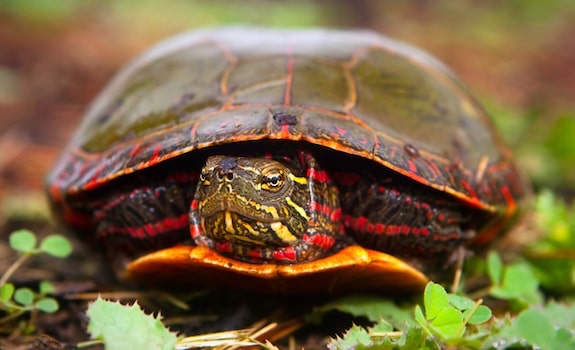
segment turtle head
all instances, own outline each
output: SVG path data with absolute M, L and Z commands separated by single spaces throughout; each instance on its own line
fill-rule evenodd
M 313 201 L 314 191 L 310 184 L 305 168 L 299 169 L 288 162 L 284 163 L 277 160 L 261 157 L 236 157 L 218 155 L 209 157 L 202 169 L 190 211 L 190 225 L 192 236 L 196 244 L 209 247 L 222 253 L 243 260 L 262 262 L 281 260 L 291 260 L 291 255 L 296 259 L 303 257 L 309 260 L 308 254 L 297 250 L 307 250 L 310 233 L 310 224 L 317 223 L 314 210 L 310 205 Z
M 306 178 L 297 176 L 288 166 L 271 159 L 217 156 L 209 157 L 201 172 L 195 195 L 200 224 L 205 237 L 217 242 L 222 246 L 226 245 L 249 248 L 258 247 L 279 247 L 292 245 L 300 239 L 307 229 L 308 216 L 306 209 L 309 198 Z

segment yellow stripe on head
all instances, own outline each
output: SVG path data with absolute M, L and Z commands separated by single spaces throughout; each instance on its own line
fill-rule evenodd
M 290 173 L 289 175 L 290 179 L 295 182 L 302 185 L 307 185 L 307 179 L 304 177 L 298 177 Z
M 289 230 L 283 223 L 279 222 L 275 222 L 270 224 L 270 227 L 281 240 L 286 243 L 293 243 L 297 241 L 298 240 Z
M 303 208 L 291 200 L 291 199 L 289 196 L 285 198 L 288 205 L 289 205 L 297 211 L 300 216 L 306 220 L 309 220 L 309 218 L 304 208 Z

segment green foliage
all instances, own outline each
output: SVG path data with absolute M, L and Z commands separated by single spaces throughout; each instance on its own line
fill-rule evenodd
M 400 308 L 389 301 L 383 302 L 374 297 L 346 297 L 328 304 L 321 308 L 322 312 L 332 309 L 348 312 L 355 316 L 363 316 L 370 315 L 369 319 L 377 321 L 373 327 L 367 329 L 357 326 L 353 327 L 341 337 L 333 338 L 329 345 L 329 349 L 378 349 L 382 348 L 407 349 L 439 349 L 444 344 L 451 345 L 480 346 L 480 339 L 485 339 L 487 335 L 483 329 L 473 326 L 483 324 L 491 319 L 491 311 L 488 307 L 463 296 L 447 293 L 441 285 L 431 282 L 426 287 L 423 299 L 423 309 L 418 305 L 411 309 Z M 369 309 L 368 305 L 375 301 L 374 311 Z
M 28 230 L 17 230 L 10 235 L 9 240 L 10 247 L 21 254 L 19 258 L 5 271 L 0 279 L 0 311 L 7 315 L 0 319 L 0 324 L 5 321 L 18 317 L 28 312 L 39 311 L 47 313 L 51 313 L 55 312 L 60 308 L 58 303 L 54 298 L 47 296 L 55 291 L 53 285 L 48 282 L 44 281 L 40 283 L 38 292 L 26 287 L 16 288 L 13 283 L 8 282 L 12 276 L 25 261 L 34 256 L 45 253 L 60 258 L 65 258 L 72 252 L 71 244 L 63 236 L 57 235 L 51 235 L 44 238 L 38 246 L 38 240 L 35 234 Z M 21 328 L 25 333 L 34 331 L 33 324 L 24 324 Z
M 447 344 L 453 345 L 466 343 L 467 339 L 464 335 L 467 329 L 467 324 L 480 324 L 488 321 L 491 317 L 491 311 L 488 307 L 481 305 L 481 301 L 475 302 L 465 297 L 447 293 L 441 285 L 431 282 L 426 287 L 424 294 L 424 311 L 418 304 L 415 309 L 415 319 L 428 335 L 436 338 Z
M 549 190 L 545 190 L 538 195 L 535 202 L 536 216 L 536 220 L 539 228 L 545 231 L 546 235 L 542 239 L 537 241 L 535 246 L 538 250 L 542 250 L 546 249 L 551 250 L 559 248 L 575 248 L 575 208 L 567 206 L 564 201 L 560 200 Z
M 540 304 L 542 300 L 542 296 L 539 290 L 539 281 L 528 263 L 524 262 L 518 262 L 504 267 L 499 256 L 496 252 L 492 252 L 488 255 L 487 264 L 488 274 L 491 280 L 490 294 L 494 297 L 511 301 L 519 308 L 523 308 L 530 304 Z
M 51 235 L 42 240 L 39 247 L 40 250 L 50 255 L 61 258 L 64 258 L 70 255 L 72 251 L 72 247 L 68 240 L 64 237 L 60 235 Z
M 527 309 L 518 314 L 515 318 L 506 320 L 492 327 L 492 332 L 491 336 L 488 340 L 490 344 L 506 344 L 511 347 L 550 349 L 571 349 L 575 348 L 575 335 L 572 330 L 575 329 L 575 306 L 556 303 L 552 302 L 543 307 L 534 306 Z
M 537 227 L 546 234 L 532 245 L 525 256 L 529 262 L 542 287 L 547 291 L 555 295 L 571 293 L 575 292 L 575 205 L 568 206 L 564 201 L 557 198 L 549 191 L 543 191 L 537 197 L 535 203 Z
M 161 314 L 156 317 L 150 315 L 146 315 L 136 303 L 130 306 L 108 301 L 99 298 L 90 304 L 88 309 L 87 314 L 90 319 L 88 329 L 93 339 L 101 340 L 105 345 L 106 349 L 111 350 L 135 349 L 146 350 L 166 349 L 164 350 L 174 349 L 177 339 L 176 335 L 168 330 L 161 322 Z
M 522 141 L 517 151 L 519 157 L 534 182 L 540 185 L 574 190 L 575 181 L 575 144 L 572 139 L 575 132 L 575 115 L 573 111 L 552 117 L 540 111 L 535 111 L 531 117 L 522 119 L 527 124 L 522 135 Z
M 354 325 L 346 332 L 342 338 L 337 338 L 332 341 L 328 346 L 329 349 L 363 349 L 371 347 L 374 344 L 369 333 L 366 329 Z
M 25 230 L 19 230 L 12 233 L 9 238 L 9 243 L 11 248 L 21 253 L 33 253 L 36 247 L 37 241 L 36 236 L 31 231 Z
M 56 234 L 50 235 L 46 237 L 41 241 L 39 247 L 37 244 L 37 239 L 35 234 L 29 230 L 22 229 L 13 232 L 9 238 L 9 243 L 11 248 L 23 254 L 27 254 L 34 255 L 42 253 L 46 253 L 53 256 L 61 258 L 65 258 L 70 255 L 72 251 L 72 247 L 69 241 L 63 236 Z
M 390 300 L 383 297 L 371 295 L 352 295 L 337 299 L 320 307 L 316 308 L 310 317 L 310 320 L 319 322 L 322 316 L 329 311 L 335 310 L 353 315 L 357 317 L 365 317 L 372 322 L 376 322 L 385 319 L 395 327 L 400 327 L 405 324 L 415 325 L 415 321 L 413 317 L 412 309 L 402 308 L 398 306 Z

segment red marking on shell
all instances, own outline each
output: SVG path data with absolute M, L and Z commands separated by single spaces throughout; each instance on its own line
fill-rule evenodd
M 159 157 L 160 153 L 162 149 L 162 144 L 160 143 L 155 147 L 152 155 L 149 160 L 150 165 L 151 164 L 154 164 L 158 162 L 160 160 Z
M 132 157 L 136 156 L 139 152 L 141 150 L 139 142 L 138 144 L 135 144 L 130 150 L 128 154 Z
M 442 175 L 442 173 L 436 162 L 433 162 L 425 161 L 426 164 L 428 169 L 430 170 L 433 175 L 433 178 L 431 179 L 440 178 Z
M 282 124 L 281 129 L 281 130 L 280 134 L 282 138 L 289 138 L 288 136 L 290 135 L 289 124 Z
M 341 136 L 345 136 L 343 135 L 347 134 L 347 130 L 338 126 L 336 126 L 337 133 Z
M 418 169 L 416 163 L 414 161 L 410 160 L 408 160 L 408 165 L 409 169 L 412 173 L 416 174 L 418 173 Z
M 102 162 L 95 170 L 92 175 L 90 179 L 86 184 L 84 188 L 88 190 L 95 188 L 99 185 L 98 179 L 100 178 L 100 174 L 106 169 L 107 164 L 106 162 Z M 82 171 L 83 173 L 84 168 L 83 166 Z
M 468 182 L 462 179 L 461 178 L 460 183 L 467 191 L 471 197 L 471 198 L 475 200 L 479 200 L 479 199 L 476 193 Z
M 516 203 L 514 198 L 508 186 L 504 185 L 502 186 L 501 187 L 501 192 L 504 196 L 508 206 L 507 208 L 506 215 L 508 216 L 515 212 L 516 207 Z

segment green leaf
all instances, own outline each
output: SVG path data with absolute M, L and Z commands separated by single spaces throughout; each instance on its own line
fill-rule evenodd
M 53 284 L 47 281 L 41 281 L 39 284 L 39 293 L 43 295 L 52 294 L 55 292 L 55 288 Z
M 46 237 L 41 241 L 40 245 L 40 249 L 48 254 L 56 257 L 63 258 L 69 256 L 72 251 L 72 247 L 68 239 L 61 235 L 54 234 Z
M 552 343 L 555 336 L 555 331 L 552 325 L 542 312 L 540 310 L 528 309 L 519 314 L 513 324 L 513 327 L 517 335 L 526 340 L 532 345 L 536 345 L 542 348 L 549 348 Z
M 402 338 L 405 338 L 401 343 L 402 347 L 401 348 L 405 350 L 412 349 L 422 349 L 422 346 L 425 342 L 425 334 L 422 328 L 418 327 L 410 326 L 406 326 Z
M 15 250 L 22 253 L 32 253 L 35 251 L 37 240 L 35 235 L 32 231 L 22 229 L 15 231 L 10 235 L 9 240 L 10 247 Z
M 59 305 L 57 301 L 53 298 L 43 298 L 35 303 L 35 307 L 41 311 L 47 313 L 53 313 L 59 310 Z
M 414 313 L 415 320 L 422 326 L 425 326 L 427 322 L 427 321 L 420 306 L 418 305 L 416 305 Z
M 436 332 L 444 339 L 450 339 L 457 338 L 461 337 L 465 329 L 463 321 L 463 317 L 461 312 L 453 307 L 448 307 L 441 310 L 433 320 L 431 324 Z
M 491 319 L 492 315 L 491 309 L 488 307 L 484 305 L 479 305 L 470 318 L 468 322 L 470 324 L 480 324 L 486 322 Z M 464 313 L 464 318 L 466 318 L 468 313 L 472 311 L 471 308 Z
M 369 328 L 369 332 L 371 333 L 378 332 L 389 332 L 393 331 L 393 327 L 390 323 L 383 319 L 382 319 L 373 326 L 374 327 Z
M 492 250 L 487 257 L 487 271 L 492 285 L 497 286 L 501 284 L 502 280 L 503 268 L 503 264 L 500 257 L 498 253 Z
M 0 300 L 4 302 L 7 302 L 11 300 L 13 296 L 15 288 L 13 284 L 11 283 L 6 283 L 0 287 Z
M 524 301 L 530 303 L 541 303 L 541 296 L 538 292 L 539 283 L 535 275 L 529 266 L 525 263 L 518 263 L 509 266 L 504 270 L 503 281 L 500 287 L 493 288 L 490 292 L 490 294 L 496 297 L 504 299 L 516 299 L 520 301 Z
M 450 304 L 459 310 L 464 311 L 462 310 L 467 310 L 472 308 L 475 306 L 475 302 L 472 300 L 466 297 L 454 294 L 448 294 L 448 299 Z
M 143 312 L 136 303 L 130 306 L 108 301 L 99 298 L 89 305 L 87 313 L 89 320 L 88 329 L 93 339 L 99 339 L 103 341 L 107 350 L 118 350 L 129 349 L 152 350 L 161 349 L 170 350 L 174 349 L 177 338 L 175 334 L 170 332 L 161 322 L 161 316 L 154 317 Z
M 449 306 L 449 302 L 448 298 L 447 293 L 444 288 L 440 285 L 433 282 L 429 282 L 426 287 L 424 293 L 424 303 L 426 319 L 431 320 L 435 318 L 440 312 Z
M 328 349 L 333 350 L 342 350 L 355 349 L 363 347 L 368 347 L 373 344 L 368 331 L 363 328 L 356 325 L 354 325 L 340 338 L 332 339 L 328 345 Z
M 552 345 L 550 348 L 556 350 L 560 350 L 564 349 L 567 350 L 571 350 L 575 348 L 575 335 L 570 331 L 563 328 L 559 328 L 556 332 Z
M 412 309 L 404 309 L 399 307 L 387 298 L 369 295 L 350 295 L 352 296 L 343 297 L 335 300 L 315 309 L 311 317 L 316 318 L 332 310 L 336 310 L 347 313 L 357 317 L 366 317 L 373 322 L 377 322 L 383 318 L 397 328 L 401 327 L 406 323 L 413 325 L 415 324 L 412 314 Z
M 17 288 L 14 294 L 14 300 L 18 303 L 24 306 L 28 306 L 33 304 L 35 295 L 33 291 L 31 289 L 27 288 Z
M 549 302 L 543 310 L 545 314 L 549 320 L 553 320 L 553 325 L 556 327 L 561 327 L 567 329 L 575 329 L 575 304 L 567 305 L 563 303 L 553 302 Z

